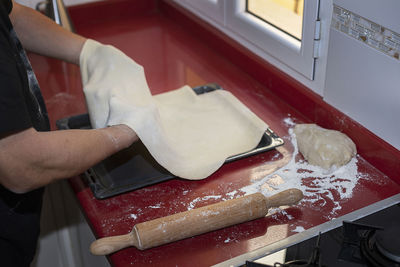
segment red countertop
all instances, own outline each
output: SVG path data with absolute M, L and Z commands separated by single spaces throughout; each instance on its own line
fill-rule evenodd
M 288 118 L 296 123 L 315 122 L 322 126 L 343 131 L 354 140 L 358 148 L 358 173 L 366 179 L 359 179 L 350 198 L 342 199 L 332 191 L 331 198 L 325 194 L 319 195 L 320 201 L 302 203 L 263 218 L 144 251 L 131 247 L 113 254 L 108 258 L 113 266 L 209 266 L 277 241 L 296 233 L 296 227 L 310 228 L 399 193 L 398 176 L 400 153 L 395 149 L 346 116 L 327 104 L 318 96 L 250 53 L 202 21 L 190 18 L 181 9 L 163 1 L 123 1 L 117 0 L 72 7 L 68 10 L 78 33 L 101 42 L 116 46 L 144 67 L 149 86 L 153 94 L 175 89 L 186 84 L 194 86 L 215 82 L 230 91 L 270 126 L 280 136 L 286 141 L 285 145 L 275 150 L 227 164 L 206 179 L 200 181 L 172 180 L 103 200 L 97 200 L 81 177 L 70 178 L 70 182 L 89 224 L 97 237 L 130 233 L 134 224 L 243 195 L 239 189 L 250 184 L 272 172 L 276 166 L 284 166 L 292 156 L 293 147 L 290 141 Z M 43 92 L 53 129 L 56 120 L 69 116 L 86 112 L 78 67 L 38 56 L 29 55 Z M 335 210 L 334 201 L 340 203 L 341 209 Z

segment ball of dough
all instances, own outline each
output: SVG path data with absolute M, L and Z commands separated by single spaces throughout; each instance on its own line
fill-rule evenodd
M 330 169 L 334 166 L 339 167 L 348 163 L 357 153 L 355 144 L 348 136 L 338 131 L 325 129 L 314 124 L 297 124 L 294 128 L 294 132 L 296 136 L 298 148 L 300 152 L 309 163 L 326 169 Z

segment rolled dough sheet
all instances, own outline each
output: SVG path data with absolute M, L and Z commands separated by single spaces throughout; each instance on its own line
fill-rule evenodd
M 173 174 L 179 177 L 193 180 L 207 177 L 217 170 L 228 157 L 248 151 L 256 147 L 268 126 L 229 92 L 224 90 L 217 90 L 206 94 L 196 95 L 190 87 L 186 86 L 179 89 L 162 94 L 152 96 L 146 82 L 143 69 L 137 64 L 113 47 L 106 47 L 96 44 L 86 43 L 81 56 L 82 79 L 87 100 L 89 112 L 92 122 L 97 128 L 117 124 L 126 124 L 134 130 L 157 162 Z M 95 71 L 91 70 L 91 65 L 101 69 Z M 108 93 L 97 90 L 103 90 L 105 83 Z M 98 121 L 107 121 L 102 126 Z M 99 71 L 101 76 L 94 74 Z M 90 64 L 94 59 L 96 64 Z M 101 62 L 110 57 L 105 63 Z M 98 114 L 102 114 L 100 119 Z

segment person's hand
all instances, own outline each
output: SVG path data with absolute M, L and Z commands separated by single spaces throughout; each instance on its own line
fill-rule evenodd
M 149 98 L 143 96 L 151 96 L 145 77 L 143 67 L 138 64 L 119 50 L 112 46 L 102 44 L 93 40 L 88 39 L 85 44 L 80 55 L 80 62 L 82 81 L 91 123 L 93 128 L 103 128 L 109 126 L 120 124 L 125 124 L 130 126 L 127 122 L 132 119 L 135 111 L 129 106 L 141 106 L 146 105 Z M 131 105 L 118 105 L 122 102 L 129 102 Z
M 139 140 L 139 139 L 135 131 L 134 131 L 128 126 L 124 124 L 120 124 L 116 125 L 101 129 L 109 138 L 114 144 L 117 151 L 121 150 L 121 149 L 129 147 L 131 144 Z

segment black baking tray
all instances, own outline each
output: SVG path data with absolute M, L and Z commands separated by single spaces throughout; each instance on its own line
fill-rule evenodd
M 144 145 L 139 141 L 128 148 L 113 155 L 87 170 L 84 174 L 93 193 L 97 199 L 103 199 L 165 181 L 176 177 L 170 173 L 156 162 Z M 253 155 L 270 150 L 284 144 L 284 141 L 270 129 L 267 129 L 256 149 L 227 158 L 226 163 Z M 89 114 L 81 114 L 58 120 L 56 124 L 59 130 L 71 129 L 91 129 Z M 218 84 L 208 84 L 193 88 L 196 94 L 202 94 L 222 89 Z

